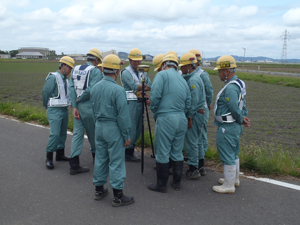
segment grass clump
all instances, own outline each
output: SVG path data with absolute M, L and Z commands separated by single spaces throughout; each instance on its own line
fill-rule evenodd
M 145 131 L 144 134 L 144 147 L 151 147 L 151 145 L 150 132 Z M 142 142 L 142 135 L 141 135 L 136 143 L 137 146 L 141 146 Z M 154 142 L 155 136 L 153 132 L 151 133 L 152 135 L 153 146 L 154 146 Z
M 49 123 L 47 118 L 46 111 L 42 109 L 28 105 L 24 105 L 23 103 L 16 103 L 10 102 L 4 103 L 0 102 L 0 113 L 3 114 L 13 116 L 22 121 L 26 122 L 31 121 L 35 121 L 43 125 L 48 125 Z
M 252 144 L 245 146 L 241 146 L 241 150 L 239 156 L 240 160 L 240 164 L 242 168 L 251 170 L 259 172 L 263 175 L 268 175 L 272 174 L 277 175 L 290 175 L 296 177 L 300 177 L 300 156 L 292 156 L 288 150 L 279 145 L 262 143 L 264 144 L 259 144 L 261 145 Z

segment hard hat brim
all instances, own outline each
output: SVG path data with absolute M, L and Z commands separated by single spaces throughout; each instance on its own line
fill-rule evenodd
M 134 61 L 142 61 L 143 59 L 143 57 L 138 57 L 140 58 L 128 58 Z

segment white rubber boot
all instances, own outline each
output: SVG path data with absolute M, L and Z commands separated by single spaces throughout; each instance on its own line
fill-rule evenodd
M 228 193 L 232 194 L 235 193 L 235 188 L 234 184 L 236 179 L 236 165 L 224 165 L 224 181 L 223 185 L 219 186 L 213 186 L 212 190 L 219 193 Z
M 240 172 L 240 164 L 239 159 L 237 159 L 235 160 L 236 168 L 236 173 L 235 186 L 238 187 L 240 186 L 239 174 Z
M 236 176 L 235 185 L 234 183 L 235 187 L 239 187 L 240 185 L 239 175 L 240 171 L 240 166 L 239 159 L 237 159 L 235 160 L 236 166 Z M 220 178 L 218 182 L 221 184 L 225 183 L 224 182 L 224 178 Z

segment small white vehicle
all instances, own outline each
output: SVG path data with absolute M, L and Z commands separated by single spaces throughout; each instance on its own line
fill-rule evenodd
M 210 67 L 211 66 L 210 63 L 211 62 L 203 61 L 202 64 L 204 67 Z

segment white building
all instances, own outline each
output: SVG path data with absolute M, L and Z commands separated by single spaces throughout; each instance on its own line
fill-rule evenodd
M 49 55 L 50 51 L 49 48 L 32 47 L 31 47 L 22 47 L 18 49 L 19 53 L 27 52 L 25 53 L 32 52 L 38 52 L 42 54 L 44 55 L 42 56 L 46 56 L 45 57 Z
M 118 52 L 117 54 L 116 50 L 110 50 L 112 51 L 102 52 L 102 54 L 103 60 L 107 55 L 112 54 L 117 55 L 118 57 Z
M 7 59 L 12 57 L 10 56 L 12 55 L 6 54 L 0 54 L 0 58 L 3 58 L 1 59 L 5 58 Z
M 82 54 L 68 54 L 68 56 L 69 56 L 75 60 L 75 61 L 78 60 L 84 60 L 84 62 L 87 58 L 86 55 Z
M 23 53 L 18 53 L 16 56 L 17 59 L 43 59 L 44 57 L 44 55 L 39 52 L 21 52 Z

